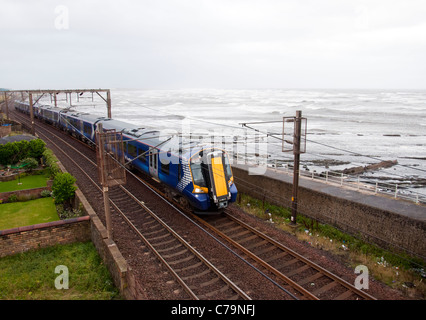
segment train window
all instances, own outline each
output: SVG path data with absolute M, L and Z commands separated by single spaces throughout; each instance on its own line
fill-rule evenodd
M 146 161 L 146 155 L 142 155 L 145 151 L 143 149 L 139 149 L 138 147 L 138 156 L 140 156 L 138 159 L 143 162 L 145 163 Z
M 207 187 L 202 171 L 201 160 L 201 158 L 197 156 L 192 159 L 191 158 L 191 163 L 190 165 L 192 174 L 193 182 L 196 185 L 202 187 Z
M 227 180 L 228 180 L 232 177 L 232 173 L 231 168 L 229 163 L 229 159 L 227 155 L 225 153 L 224 157 L 224 161 L 225 159 L 224 163 L 226 175 Z
M 92 133 L 92 129 L 90 125 L 86 124 L 85 123 L 83 129 L 85 134 L 90 136 Z
M 164 164 L 160 161 L 161 172 L 165 174 L 169 174 L 170 167 L 170 163 L 166 164 Z
M 135 158 L 137 155 L 137 150 L 136 146 L 133 145 L 129 143 L 127 144 L 128 146 L 128 153 L 131 157 Z

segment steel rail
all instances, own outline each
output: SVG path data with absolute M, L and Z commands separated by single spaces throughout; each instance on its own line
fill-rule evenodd
M 359 296 L 367 300 L 377 300 L 376 298 L 363 291 L 359 290 L 354 286 L 343 279 L 304 257 L 293 250 L 287 247 L 258 230 L 228 213 L 224 212 L 224 216 L 235 222 L 239 225 L 255 234 L 281 250 L 291 255 L 295 258 L 316 270 L 318 272 L 343 286 L 354 294 Z M 210 224 L 206 221 L 197 216 L 194 216 L 195 219 L 231 243 L 268 269 L 282 279 L 289 282 L 297 290 L 308 297 L 310 299 L 318 300 L 320 299 L 310 292 L 302 287 L 297 283 L 260 258 L 255 254 Z
M 131 228 L 132 230 L 136 232 L 138 236 L 142 239 L 147 246 L 154 254 L 164 265 L 167 269 L 173 276 L 176 280 L 184 289 L 188 293 L 191 298 L 195 300 L 200 300 L 191 289 L 185 283 L 177 274 L 173 269 L 164 259 L 161 255 L 149 242 L 131 221 L 127 217 L 119 207 L 110 199 L 111 204 L 122 217 Z M 91 181 L 100 192 L 102 192 L 102 190 L 98 185 L 87 173 L 83 168 L 79 165 L 64 151 L 54 142 L 44 134 L 40 133 L 42 135 L 54 145 L 61 151 L 73 162 L 75 166 L 81 170 L 83 174 L 85 174 L 87 178 Z
M 358 295 L 367 300 L 376 300 L 376 298 L 361 290 L 357 288 L 348 282 L 329 271 L 319 265 L 308 259 L 291 249 L 272 238 L 263 233 L 237 218 L 225 212 L 226 216 L 240 225 L 245 228 L 248 229 L 257 235 L 262 238 L 284 251 L 287 252 L 308 265 L 315 269 L 319 272 L 339 283 L 351 291 L 355 294 Z
M 196 220 L 206 227 L 211 230 L 242 251 L 248 256 L 260 264 L 279 278 L 288 284 L 300 293 L 306 297 L 311 300 L 320 300 L 317 297 L 298 284 L 262 259 L 225 234 L 198 216 L 191 214 L 192 218 Z
M 175 201 L 170 202 L 167 198 L 164 193 L 149 183 L 143 180 L 128 169 L 126 167 L 126 171 L 146 187 L 149 189 L 161 199 L 184 217 L 188 219 L 188 221 L 192 223 L 200 229 L 204 231 L 208 236 L 212 238 L 229 251 L 233 254 L 267 279 L 287 294 L 294 299 L 298 300 L 298 298 L 287 290 L 281 286 L 268 276 L 261 271 L 256 267 L 230 248 L 228 247 L 218 239 L 209 233 L 187 215 L 191 213 L 184 209 L 186 208 L 181 208 L 180 204 Z M 77 142 L 94 150 L 95 150 L 95 146 L 89 145 L 76 138 L 72 135 L 68 135 Z M 62 132 L 60 129 L 54 126 L 50 126 L 57 130 Z
M 298 291 L 310 299 L 319 300 L 318 298 L 289 278 L 271 266 L 269 266 L 266 262 L 259 258 L 254 256 L 252 253 L 243 247 L 236 244 L 235 246 L 239 248 L 249 256 L 262 265 L 268 269 L 277 276 L 283 280 Z M 146 182 L 141 180 L 140 178 L 130 171 L 126 169 L 129 174 L 136 178 L 139 182 L 143 184 L 153 192 L 159 196 L 162 200 L 169 204 L 175 209 L 182 214 L 184 213 L 181 212 L 165 198 L 164 194 L 156 188 Z M 206 226 L 205 221 L 193 215 L 193 217 L 201 223 L 210 229 L 215 228 L 211 226 Z M 72 136 L 71 137 L 75 140 L 83 145 L 88 146 L 88 145 L 79 140 Z M 236 242 L 231 239 L 230 238 L 230 242 L 234 244 Z M 219 241 L 220 244 L 226 247 L 227 246 Z M 93 162 L 84 155 L 82 155 L 86 158 L 93 163 Z M 196 222 L 195 225 L 202 229 Z M 59 131 L 60 131 L 57 127 L 52 127 Z M 214 238 L 212 235 L 207 232 L 207 234 Z M 369 299 L 376 299 L 370 296 Z M 223 235 L 224 239 L 228 236 Z M 271 237 L 270 240 L 275 241 Z M 218 231 L 212 230 L 216 233 Z M 257 268 L 254 269 L 259 272 Z M 187 215 L 189 213 L 185 211 Z M 222 235 L 219 230 L 219 234 Z M 242 258 L 244 261 L 246 259 Z M 229 250 L 232 252 L 232 250 L 228 249 Z M 234 254 L 239 255 L 233 252 Z M 233 218 L 235 217 L 229 216 Z M 192 221 L 191 219 L 188 221 Z M 250 265 L 250 263 L 246 262 Z M 275 282 L 272 280 L 274 284 Z
M 163 221 L 150 209 L 141 201 L 128 190 L 124 187 L 120 185 L 120 189 L 122 190 L 158 222 L 174 237 L 188 249 L 212 271 L 228 285 L 242 298 L 246 300 L 251 300 L 251 298 L 241 289 L 224 274 L 219 270 L 204 257 L 171 228 Z M 120 208 L 110 199 L 111 204 L 124 219 L 126 222 L 138 235 L 150 249 L 172 274 L 178 282 L 191 297 L 196 300 L 200 300 L 190 288 L 173 269 L 161 255 L 143 235 Z M 54 142 L 44 134 L 40 133 L 42 135 L 54 145 L 70 159 L 95 186 L 100 192 L 103 192 L 101 188 L 87 173 L 83 168 Z M 55 137 L 60 140 L 78 153 L 94 166 L 98 165 L 81 152 L 58 136 Z M 129 172 L 133 175 L 130 171 L 126 169 Z

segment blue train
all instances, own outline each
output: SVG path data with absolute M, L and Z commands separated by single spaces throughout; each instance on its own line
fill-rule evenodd
M 125 122 L 103 117 L 98 117 L 85 113 L 50 106 L 36 105 L 33 109 L 35 117 L 61 129 L 91 145 L 96 145 L 96 137 L 95 132 L 101 122 L 104 130 L 114 129 L 123 134 L 125 158 L 133 167 L 150 176 L 164 186 L 167 198 L 179 201 L 182 206 L 190 208 L 198 213 L 219 212 L 237 199 L 237 191 L 227 153 L 222 149 L 211 146 L 205 146 L 193 141 L 186 141 L 181 138 L 165 141 L 159 131 L 146 128 L 141 128 Z M 15 107 L 18 111 L 29 114 L 29 104 L 16 101 Z

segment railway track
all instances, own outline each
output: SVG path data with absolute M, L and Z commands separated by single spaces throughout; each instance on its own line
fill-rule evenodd
M 251 300 L 251 298 L 224 274 L 205 258 L 192 246 L 180 236 L 139 199 L 123 186 L 111 187 L 110 202 L 113 212 L 119 214 L 122 218 L 161 262 L 173 276 L 190 298 L 195 300 L 206 299 L 241 300 Z M 96 182 L 97 176 L 97 164 L 91 159 L 56 134 L 54 138 L 66 146 L 67 151 L 63 151 L 61 147 L 49 137 L 53 133 L 38 125 L 38 134 L 44 140 L 55 146 L 84 174 L 98 192 L 94 195 L 97 201 L 102 202 L 102 187 Z M 84 167 L 76 161 L 80 157 L 84 162 Z M 68 154 L 72 150 L 72 157 Z
M 211 216 L 201 217 L 185 212 L 190 219 L 197 222 L 226 241 L 235 248 L 274 275 L 276 280 L 268 279 L 280 287 L 294 299 L 310 299 L 314 300 L 327 299 L 353 299 L 374 300 L 375 298 L 351 285 L 342 279 L 305 258 L 297 253 L 245 223 L 226 213 L 219 216 Z M 147 206 L 123 186 L 111 188 L 111 205 L 159 259 L 185 290 L 192 299 L 249 299 L 248 295 L 243 292 L 215 267 L 208 262 L 202 262 L 195 249 L 176 233 L 161 219 L 152 212 Z M 161 191 L 150 185 L 154 192 L 163 196 L 163 200 L 167 201 L 165 195 Z M 94 156 L 91 160 L 85 155 L 81 155 L 95 167 Z M 129 219 L 125 212 L 134 212 Z M 142 183 L 146 185 L 140 178 L 130 173 Z M 92 175 L 91 179 L 93 184 L 97 184 Z M 46 139 L 54 142 L 45 135 Z M 71 148 L 75 148 L 64 141 Z M 132 199 L 131 206 L 128 199 Z M 91 172 L 97 172 L 95 168 Z M 205 289 L 210 287 L 210 291 Z
M 192 214 L 193 218 L 237 248 L 242 251 L 249 257 L 264 267 L 308 299 L 315 300 L 325 299 L 330 300 L 375 300 L 375 298 L 311 261 L 289 248 L 269 237 L 269 236 L 244 222 L 229 214 L 225 211 L 221 216 L 210 216 L 203 218 Z

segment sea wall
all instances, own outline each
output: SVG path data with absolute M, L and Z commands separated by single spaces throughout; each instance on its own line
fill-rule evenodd
M 426 206 L 363 193 L 353 190 L 346 189 L 320 182 L 300 178 L 299 182 L 298 205 L 298 211 L 302 214 L 317 220 L 323 223 L 327 223 L 355 236 L 360 236 L 365 240 L 376 244 L 384 248 L 392 248 L 399 251 L 404 251 L 421 257 L 426 260 Z M 268 201 L 275 204 L 291 208 L 292 186 L 292 176 L 268 168 L 265 173 L 260 175 L 249 175 L 249 167 L 244 165 L 237 165 L 232 167 L 238 190 L 251 196 Z

